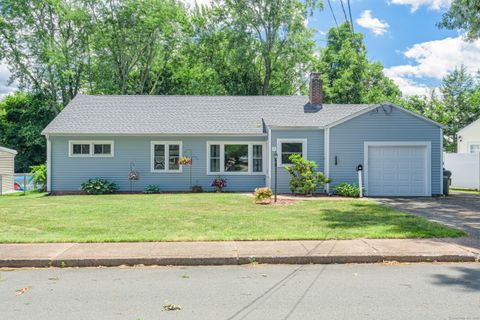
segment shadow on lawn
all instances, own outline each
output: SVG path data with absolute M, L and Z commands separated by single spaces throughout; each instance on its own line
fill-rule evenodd
M 328 210 L 328 214 L 323 216 L 322 220 L 329 222 L 328 227 L 334 229 L 353 229 L 351 228 L 361 229 L 376 226 L 385 226 L 391 232 L 405 235 L 407 237 L 422 237 L 445 236 L 463 236 L 462 231 L 443 226 L 431 224 L 423 218 L 416 216 L 410 213 L 396 212 L 387 207 L 376 204 L 359 202 L 351 205 L 355 208 L 347 211 L 335 210 Z

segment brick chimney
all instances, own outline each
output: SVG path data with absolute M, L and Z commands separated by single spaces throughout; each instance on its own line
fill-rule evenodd
M 323 101 L 323 85 L 321 77 L 321 74 L 318 72 L 313 72 L 310 74 L 309 91 L 309 103 L 313 105 L 322 105 Z

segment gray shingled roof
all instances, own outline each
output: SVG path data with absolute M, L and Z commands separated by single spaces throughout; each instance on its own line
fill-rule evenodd
M 44 129 L 43 134 L 223 134 L 261 134 L 265 132 L 264 124 L 272 126 L 325 126 L 372 106 L 370 105 L 324 104 L 319 110 L 312 106 L 308 105 L 308 98 L 303 96 L 106 96 L 95 96 L 79 95 Z

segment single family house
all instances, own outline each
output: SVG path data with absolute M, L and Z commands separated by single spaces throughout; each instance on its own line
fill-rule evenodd
M 14 189 L 14 161 L 17 151 L 4 147 L 0 147 L 0 194 L 4 194 L 12 192 Z
M 457 153 L 480 153 L 480 118 L 457 132 Z
M 151 184 L 158 184 L 163 191 L 188 191 L 192 184 L 201 186 L 205 190 L 211 190 L 210 183 L 213 178 L 222 177 L 227 179 L 227 191 L 252 191 L 255 187 L 274 186 L 274 156 L 278 156 L 278 192 L 289 192 L 289 176 L 284 167 L 289 165 L 290 154 L 298 154 L 319 164 L 317 168 L 333 180 L 323 191 L 332 192 L 337 184 L 344 182 L 357 183 L 357 166 L 362 164 L 365 194 L 371 196 L 430 196 L 442 193 L 442 127 L 435 122 L 390 103 L 372 104 L 323 104 L 322 81 L 318 72 L 310 76 L 309 96 L 146 96 L 77 95 L 43 131 L 47 141 L 48 190 L 55 193 L 80 191 L 80 183 L 95 177 L 107 179 L 116 183 L 120 191 L 141 190 Z M 127 179 L 133 167 L 140 179 L 132 183 Z M 191 158 L 191 165 L 180 165 L 178 160 L 184 156 Z

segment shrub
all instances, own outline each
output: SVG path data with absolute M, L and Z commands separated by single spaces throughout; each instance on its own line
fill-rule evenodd
M 101 194 L 107 194 L 114 193 L 117 189 L 117 187 L 115 183 L 102 179 L 94 178 L 96 179 L 90 179 L 85 182 L 81 184 L 81 190 L 82 190 L 88 194 L 92 194 L 96 195 Z
M 293 154 L 288 158 L 292 161 L 292 165 L 287 166 L 285 168 L 291 176 L 289 183 L 290 190 L 294 193 L 300 193 L 306 195 L 311 195 L 318 189 L 327 183 L 328 183 L 332 180 L 328 178 L 321 172 L 316 172 L 317 164 L 313 161 L 309 161 L 305 159 L 301 156 L 297 154 Z
M 143 192 L 143 193 L 148 194 L 152 194 L 161 192 L 160 191 L 160 186 L 155 184 L 151 184 L 146 187 L 145 188 Z
M 46 164 L 39 164 L 41 165 L 31 166 L 31 171 L 30 173 L 32 176 L 33 181 L 35 185 L 39 190 L 44 191 L 45 191 L 46 187 L 47 177 L 47 168 Z
M 255 202 L 258 203 L 269 203 L 271 200 L 273 193 L 271 189 L 267 187 L 262 187 L 264 188 L 256 188 L 255 191 Z
M 333 189 L 337 192 L 336 193 L 342 196 L 349 197 L 359 197 L 360 195 L 359 188 L 357 185 L 348 183 L 342 183 L 337 186 Z

